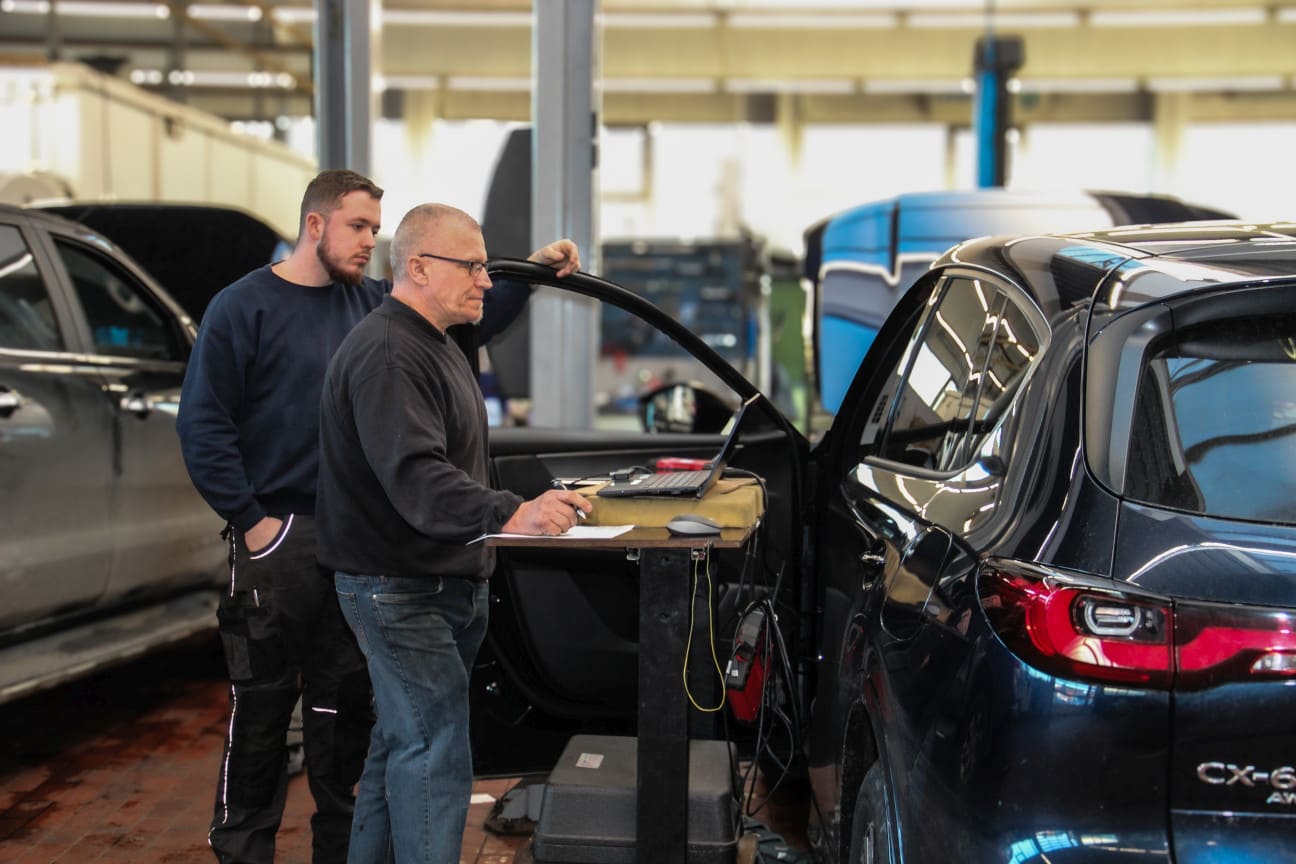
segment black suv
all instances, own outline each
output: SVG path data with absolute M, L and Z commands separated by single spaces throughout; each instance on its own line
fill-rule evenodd
M 0 612 L 0 703 L 215 626 L 215 599 L 225 559 L 219 521 L 194 490 L 183 465 L 174 426 L 182 378 L 195 333 L 194 320 L 208 298 L 176 274 L 171 278 L 191 291 L 195 310 L 192 316 L 119 246 L 84 226 L 38 210 L 0 207 L 0 500 L 0 582 L 6 589 Z M 269 257 L 251 263 L 238 242 L 215 247 L 244 272 Z M 220 225 L 220 209 L 207 208 L 203 225 Z M 184 256 L 179 239 L 170 236 L 170 257 Z
M 730 464 L 763 475 L 769 502 L 756 547 L 743 554 L 716 553 L 716 641 L 726 654 L 742 612 L 764 602 L 781 638 L 764 641 L 770 660 L 760 726 L 718 725 L 712 732 L 756 741 L 773 771 L 804 751 L 818 784 L 829 858 L 841 862 L 1178 862 L 1291 860 L 1296 824 L 1296 313 L 1296 225 L 1196 223 L 1066 235 L 979 239 L 953 248 L 916 282 L 883 325 L 825 438 L 813 450 L 766 399 L 746 411 L 740 452 Z M 508 549 L 493 579 L 492 629 L 474 680 L 478 766 L 499 765 L 502 738 L 515 744 L 514 759 L 553 760 L 540 745 L 576 731 L 634 731 L 637 568 L 612 553 Z M 604 435 L 535 429 L 493 431 L 493 471 L 500 485 L 531 492 L 538 474 L 580 479 L 664 455 L 709 456 L 720 446 L 717 434 Z M 574 276 L 557 285 L 630 309 L 643 302 L 591 276 Z M 693 337 L 689 348 L 731 388 L 730 404 L 759 394 Z M 650 309 L 638 309 L 683 344 L 691 334 Z M 509 262 L 494 272 L 536 277 L 536 271 Z

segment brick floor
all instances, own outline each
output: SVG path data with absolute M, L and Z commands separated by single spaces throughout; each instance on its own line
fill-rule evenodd
M 201 639 L 144 660 L 0 707 L 0 862 L 7 864 L 116 864 L 120 862 L 155 862 L 159 864 L 209 864 L 213 859 L 205 841 L 227 712 L 222 663 L 212 641 Z M 494 802 L 512 787 L 514 780 L 478 780 L 464 838 L 461 864 L 511 864 L 529 859 L 527 836 L 498 836 L 482 827 Z M 303 775 L 291 779 L 284 820 L 277 841 L 279 864 L 309 864 L 311 799 Z M 779 800 L 759 815 L 802 849 L 804 838 L 794 827 L 804 822 L 804 804 Z

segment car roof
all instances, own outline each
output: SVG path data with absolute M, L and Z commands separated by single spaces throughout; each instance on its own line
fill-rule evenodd
M 62 232 L 73 235 L 83 241 L 120 255 L 123 251 L 112 239 L 91 227 L 80 223 L 57 213 L 44 211 L 23 206 L 0 203 L 0 215 L 15 221 L 57 229 Z
M 1125 226 L 1070 235 L 1128 247 L 1145 254 L 1181 258 L 1186 260 L 1215 258 L 1244 244 L 1280 245 L 1296 240 L 1296 222 L 1262 223 L 1235 220 L 1219 220 L 1206 222 Z
M 948 252 L 933 267 L 960 264 L 986 267 L 1010 276 L 1046 309 L 1092 302 L 1099 291 L 1105 291 L 1102 300 L 1116 312 L 1203 288 L 1268 280 L 1296 278 L 1296 222 L 1263 223 L 1231 220 L 1220 221 L 1120 227 L 1070 234 L 981 238 L 963 243 Z M 1117 290 L 1117 285 L 1131 285 L 1137 273 L 1137 290 Z M 1049 274 L 1052 280 L 1040 280 L 1041 271 Z M 1040 296 L 1041 291 L 1055 291 L 1049 296 Z

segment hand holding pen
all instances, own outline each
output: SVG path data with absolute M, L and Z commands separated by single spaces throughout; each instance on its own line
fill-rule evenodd
M 569 486 L 566 485 L 560 478 L 553 477 L 550 484 L 554 489 L 566 491 L 571 491 Z M 573 504 L 578 519 L 583 520 L 587 518 L 587 511 L 575 504 Z M 588 499 L 583 496 L 579 496 L 588 504 Z
M 548 536 L 562 535 L 583 519 L 592 508 L 591 502 L 584 496 L 567 488 L 556 479 L 550 483 L 555 486 L 534 499 L 523 502 L 502 527 L 500 532 Z

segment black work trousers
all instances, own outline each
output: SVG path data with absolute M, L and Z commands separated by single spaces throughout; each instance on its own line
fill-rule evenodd
M 371 693 L 365 661 L 341 613 L 331 574 L 317 566 L 313 519 L 290 515 L 276 538 L 265 549 L 249 555 L 239 531 L 229 529 L 231 580 L 217 614 L 230 680 L 230 711 L 209 842 L 221 864 L 273 864 L 276 834 L 283 814 L 287 784 L 287 731 L 299 695 L 302 700 L 304 762 L 316 809 L 311 821 L 314 864 L 345 863 L 354 801 L 354 789 L 362 770 L 373 720 Z

